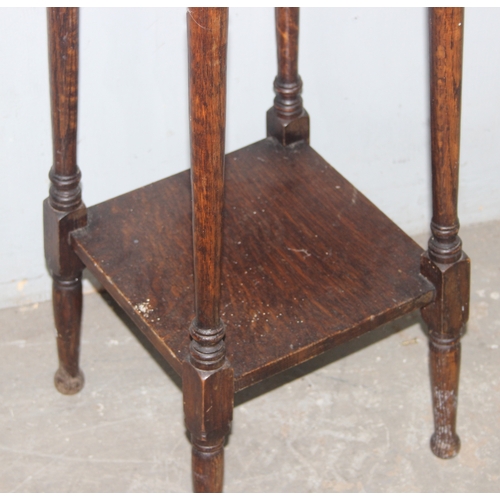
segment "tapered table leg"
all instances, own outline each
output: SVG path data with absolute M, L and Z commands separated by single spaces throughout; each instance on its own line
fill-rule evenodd
M 193 485 L 196 492 L 221 492 L 223 483 L 223 454 L 225 437 L 229 433 L 233 407 L 234 393 L 233 371 L 226 360 L 224 338 L 224 326 L 220 318 L 222 219 L 224 179 L 224 152 L 226 85 L 226 57 L 228 8 L 189 8 L 188 12 L 189 78 L 191 151 L 191 167 L 193 202 L 193 229 L 196 315 L 190 330 L 190 357 L 183 365 L 183 389 L 185 421 L 192 438 Z
M 273 107 L 267 111 L 267 136 L 272 136 L 285 146 L 300 140 L 309 141 L 309 115 L 303 107 L 301 94 L 302 90 L 302 81 L 298 73 L 298 49 L 299 27 L 299 7 L 276 7 L 275 12 L 275 18 L 278 62 L 278 73 L 274 83 L 274 88 L 276 95 Z
M 456 455 L 460 448 L 460 440 L 456 432 L 456 424 L 460 359 L 460 338 L 468 319 L 470 276 L 470 261 L 462 250 L 462 243 L 458 236 L 459 224 L 457 212 L 462 66 L 463 8 L 431 8 L 430 12 L 431 60 L 431 121 L 433 200 L 432 236 L 429 242 L 429 249 L 422 257 L 421 272 L 436 286 L 436 297 L 433 303 L 422 309 L 422 315 L 429 328 L 430 344 L 430 368 L 435 431 L 431 439 L 431 448 L 434 454 L 441 458 L 450 458 Z
M 78 95 L 78 8 L 49 8 L 47 12 L 48 18 L 49 52 L 52 121 L 53 143 L 53 165 L 49 175 L 51 182 L 49 197 L 44 203 L 44 234 L 45 254 L 48 267 L 53 279 L 53 307 L 57 336 L 59 367 L 55 376 L 55 386 L 62 394 L 73 394 L 82 389 L 84 381 L 83 375 L 79 367 L 80 328 L 82 308 L 82 293 L 81 276 L 83 265 L 70 246 L 68 233 L 86 225 L 86 210 L 81 198 L 80 179 L 81 175 L 76 163 L 77 103 Z

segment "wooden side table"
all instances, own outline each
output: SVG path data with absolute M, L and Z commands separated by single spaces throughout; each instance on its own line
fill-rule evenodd
M 72 395 L 83 387 L 83 376 L 78 364 L 82 299 L 81 272 L 86 265 L 182 378 L 186 425 L 192 437 L 194 490 L 221 491 L 223 480 L 223 444 L 231 425 L 234 393 L 419 308 L 429 328 L 431 378 L 435 426 L 430 448 L 439 458 L 453 457 L 461 444 L 455 431 L 461 334 L 468 317 L 470 261 L 461 249 L 457 209 L 463 17 L 462 8 L 431 8 L 431 103 L 433 198 L 432 236 L 426 253 L 421 248 L 309 146 L 309 117 L 301 102 L 302 83 L 298 73 L 298 8 L 276 8 L 278 75 L 274 84 L 276 98 L 267 115 L 267 138 L 226 156 L 224 147 L 226 76 L 227 8 L 194 8 L 188 10 L 191 169 L 89 208 L 82 203 L 76 149 L 78 66 L 78 8 L 49 8 L 48 13 L 54 163 L 50 173 L 50 196 L 44 203 L 45 247 L 47 262 L 53 278 L 53 300 L 60 363 L 54 381 L 59 392 Z

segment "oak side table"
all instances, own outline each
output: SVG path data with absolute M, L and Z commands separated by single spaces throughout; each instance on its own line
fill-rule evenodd
M 463 8 L 430 8 L 432 169 L 433 213 L 428 251 L 423 250 L 309 146 L 309 117 L 301 102 L 302 82 L 298 73 L 298 8 L 276 8 L 278 74 L 273 85 L 277 96 L 267 115 L 267 138 L 227 155 L 224 148 L 226 83 L 227 8 L 188 8 L 189 82 L 191 149 L 191 169 L 86 209 L 82 201 L 76 153 L 78 86 L 78 8 L 48 8 L 53 153 L 50 194 L 44 205 L 45 254 L 53 280 L 53 302 L 59 360 L 54 384 L 62 394 L 74 394 L 84 386 L 79 364 L 80 324 L 82 305 L 81 271 L 87 267 L 182 378 L 185 421 L 191 437 L 194 491 L 214 492 L 223 490 L 223 443 L 231 427 L 234 393 L 419 308 L 429 329 L 430 363 L 435 430 L 430 447 L 439 458 L 453 457 L 461 445 L 455 430 L 461 335 L 468 317 L 470 261 L 462 251 L 457 214 L 463 17 Z

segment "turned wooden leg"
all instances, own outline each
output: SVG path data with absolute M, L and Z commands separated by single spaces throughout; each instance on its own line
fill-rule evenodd
M 71 248 L 69 241 L 70 232 L 86 225 L 86 210 L 81 199 L 80 179 L 81 175 L 76 163 L 77 98 L 78 80 L 78 8 L 48 8 L 48 22 L 50 75 L 53 143 L 53 165 L 49 175 L 51 182 L 49 197 L 44 203 L 44 234 L 45 254 L 48 267 L 53 279 L 53 307 L 56 330 L 59 361 L 59 368 L 55 375 L 55 386 L 62 394 L 73 394 L 82 389 L 84 381 L 83 375 L 79 368 L 80 325 L 81 321 L 82 303 L 81 273 L 84 266 Z
M 223 449 L 225 437 L 229 432 L 232 418 L 234 395 L 233 371 L 225 357 L 224 326 L 220 317 L 221 260 L 223 192 L 224 184 L 224 145 L 225 123 L 227 27 L 228 8 L 189 8 L 187 16 L 188 29 L 191 154 L 193 206 L 193 231 L 196 316 L 190 328 L 190 355 L 183 365 L 183 390 L 185 421 L 192 438 L 192 452 L 193 484 L 195 492 L 221 492 L 223 484 Z
M 208 371 L 200 368 L 200 353 L 195 351 L 199 344 L 191 347 L 191 359 L 185 362 L 183 372 L 183 384 L 184 408 L 186 425 L 191 434 L 192 448 L 192 467 L 193 487 L 195 492 L 222 492 L 223 486 L 224 456 L 224 441 L 230 430 L 233 409 L 234 393 L 233 370 L 226 361 L 219 369 Z
M 81 275 L 71 281 L 63 281 L 58 278 L 53 278 L 53 304 L 54 316 L 57 334 L 57 343 L 59 362 L 59 366 L 54 379 L 55 385 L 60 393 L 70 395 L 79 392 L 83 386 L 84 382 L 83 374 L 79 368 L 80 331 L 82 307 L 82 288 Z
M 435 431 L 431 438 L 431 448 L 434 454 L 441 458 L 451 458 L 459 452 L 460 446 L 460 439 L 456 432 L 456 425 L 460 360 L 460 339 L 455 339 L 444 343 L 438 336 L 434 336 L 429 343 L 430 351 L 430 363 L 432 395 Z
M 200 440 L 192 437 L 192 467 L 194 488 L 196 492 L 222 492 L 223 486 L 224 454 L 224 447 L 225 437 L 220 438 Z
M 434 454 L 441 458 L 451 458 L 457 454 L 460 448 L 460 440 L 456 432 L 456 426 L 460 361 L 460 338 L 463 333 L 465 324 L 468 318 L 469 296 L 470 262 L 466 255 L 462 253 L 460 260 L 452 264 L 437 264 L 430 259 L 430 251 L 422 256 L 422 273 L 436 285 L 436 301 L 422 309 L 422 315 L 429 328 L 430 363 L 431 383 L 435 431 L 431 439 L 431 448 Z
M 278 63 L 278 74 L 274 82 L 274 88 L 276 95 L 273 107 L 267 111 L 267 136 L 272 136 L 285 146 L 297 141 L 302 140 L 309 142 L 309 116 L 303 107 L 301 95 L 302 89 L 302 81 L 298 73 L 298 47 L 299 25 L 299 8 L 293 8 L 277 7 L 275 11 L 275 17 Z
M 456 427 L 460 357 L 460 339 L 468 318 L 470 286 L 470 261 L 462 250 L 462 243 L 458 236 L 459 224 L 457 213 L 460 124 L 460 105 L 462 72 L 463 8 L 431 8 L 430 13 L 431 41 L 431 126 L 433 193 L 433 216 L 431 225 L 432 235 L 427 252 L 422 256 L 421 271 L 436 287 L 436 297 L 434 302 L 422 309 L 422 315 L 429 327 L 430 347 L 430 368 L 435 431 L 431 439 L 431 448 L 434 454 L 441 458 L 450 458 L 456 455 L 460 448 L 460 440 L 456 432 Z

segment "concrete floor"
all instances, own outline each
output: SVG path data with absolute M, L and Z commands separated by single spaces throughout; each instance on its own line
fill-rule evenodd
M 426 339 L 418 312 L 236 395 L 233 430 L 226 448 L 225 492 L 500 492 L 500 258 L 500 224 L 496 222 L 462 228 L 464 247 L 473 261 L 471 316 L 463 346 L 458 425 L 463 447 L 458 457 L 445 462 L 433 456 L 428 446 L 432 425 Z M 106 295 L 92 294 L 85 296 L 81 363 L 87 381 L 81 394 L 66 397 L 55 391 L 52 380 L 57 362 L 50 302 L 0 311 L 0 341 L 2 348 L 0 407 L 0 492 L 190 492 L 190 448 L 183 423 L 180 381 Z M 427 237 L 418 237 L 423 246 Z

